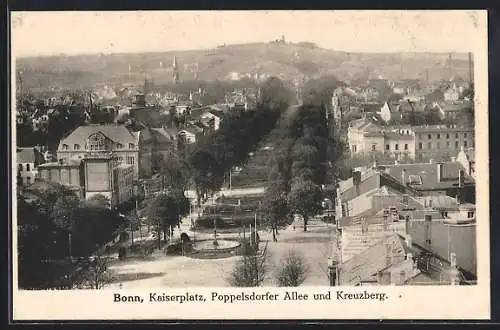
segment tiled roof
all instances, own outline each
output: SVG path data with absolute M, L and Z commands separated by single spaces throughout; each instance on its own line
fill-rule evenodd
M 385 136 L 388 138 L 396 139 L 401 140 L 410 140 L 408 141 L 414 140 L 414 136 L 409 134 L 401 134 L 394 132 L 385 132 Z
M 362 104 L 362 108 L 364 112 L 379 112 L 384 105 L 385 104 L 379 103 L 364 103 L 366 104 Z
M 466 173 L 464 167 L 458 162 L 442 163 L 442 171 L 443 173 L 442 178 L 438 183 L 438 164 L 425 163 L 405 164 L 388 166 L 389 174 L 396 179 L 401 182 L 403 169 L 406 170 L 407 183 L 411 186 L 418 190 L 439 189 L 443 189 L 456 187 L 458 184 L 458 174 L 459 170 L 464 170 L 464 184 L 474 184 L 474 179 Z M 411 184 L 407 181 L 409 176 L 420 176 L 422 184 Z
M 115 142 L 119 142 L 123 144 L 128 143 L 138 143 L 138 136 L 134 136 L 125 126 L 119 125 L 89 125 L 87 126 L 81 126 L 77 128 L 66 137 L 61 140 L 60 145 L 64 144 L 71 145 L 76 144 L 80 144 L 92 134 L 95 133 L 100 132 L 111 140 Z
M 380 271 L 385 269 L 404 260 L 406 255 L 406 244 L 401 236 L 397 234 L 393 234 L 361 253 L 353 257 L 339 266 L 339 277 L 340 285 L 348 285 L 352 286 L 357 285 L 364 281 L 364 280 L 371 279 Z M 387 258 L 386 243 L 392 246 L 391 250 L 393 255 L 391 263 L 387 265 Z
M 350 126 L 354 129 L 361 130 L 367 132 L 377 132 L 381 131 L 381 127 L 375 124 L 371 121 L 365 118 L 355 120 L 351 122 Z
M 420 197 L 419 200 L 423 203 L 429 205 L 429 201 L 431 203 L 432 207 L 432 208 L 437 209 L 448 209 L 446 210 L 453 209 L 457 209 L 458 211 L 459 205 L 457 202 L 456 198 L 451 197 L 446 195 L 437 195 L 435 196 L 430 196 Z

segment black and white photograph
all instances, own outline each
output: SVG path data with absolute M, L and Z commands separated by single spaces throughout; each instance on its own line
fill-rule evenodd
M 407 302 L 414 309 L 423 304 L 429 315 L 459 317 L 452 296 L 438 302 L 443 314 L 435 311 L 440 289 L 470 300 L 473 315 L 489 315 L 489 243 L 487 57 L 486 14 L 480 11 L 211 11 L 63 12 L 11 12 L 12 168 L 14 301 L 24 305 L 18 317 L 49 312 L 48 318 L 83 313 L 88 317 L 107 316 L 115 318 L 147 315 L 152 311 L 167 318 L 210 317 L 207 310 L 217 310 L 219 318 L 244 317 L 255 308 L 280 310 L 276 315 L 292 317 L 360 318 L 396 315 L 388 307 Z M 87 311 L 63 311 L 79 304 L 69 301 L 72 294 L 100 300 Z M 28 308 L 29 296 L 47 305 Z M 341 315 L 331 313 L 359 307 L 359 311 Z M 323 307 L 306 313 L 308 303 Z

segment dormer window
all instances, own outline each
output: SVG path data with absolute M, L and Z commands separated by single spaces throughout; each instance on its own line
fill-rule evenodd
M 471 211 L 467 212 L 467 217 L 470 219 L 474 217 L 474 211 Z
M 80 150 L 80 145 L 78 144 L 74 144 L 74 150 Z
M 136 146 L 132 143 L 129 143 L 129 149 L 134 149 L 135 147 Z
M 118 149 L 122 149 L 123 147 L 124 146 L 120 143 L 117 143 L 116 148 Z
M 67 144 L 63 144 L 62 149 L 63 150 L 68 150 L 68 145 Z

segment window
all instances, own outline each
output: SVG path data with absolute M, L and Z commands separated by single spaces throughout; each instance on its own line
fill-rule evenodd
M 423 145 L 420 141 L 419 145 L 419 149 L 422 149 L 423 147 Z
M 444 218 L 448 217 L 448 212 L 447 211 L 443 211 L 442 214 L 442 215 Z
M 104 136 L 103 136 L 100 134 L 93 134 L 89 136 L 89 149 L 92 151 L 104 150 L 105 149 L 104 140 Z
M 459 145 L 459 142 L 457 141 L 455 141 L 455 149 L 458 149 Z
M 22 172 L 23 170 L 23 165 L 22 164 L 18 164 L 18 171 Z
M 467 141 L 464 141 L 464 147 L 467 147 Z
M 30 164 L 26 164 L 26 171 L 29 172 L 30 170 Z
M 372 146 L 372 151 L 376 151 L 376 146 L 374 143 Z
M 458 133 L 456 133 L 455 136 L 456 139 L 458 139 Z
M 129 149 L 134 149 L 135 147 L 136 146 L 132 143 L 129 143 Z
M 62 149 L 64 150 L 68 150 L 68 145 L 67 144 L 63 144 Z
M 398 144 L 395 144 L 395 145 L 394 149 L 397 150 L 398 150 Z
M 463 135 L 465 140 L 467 137 L 467 133 L 463 133 L 465 134 Z
M 118 149 L 122 149 L 123 147 L 124 146 L 120 143 L 117 143 L 116 149 L 117 148 Z
M 428 139 L 432 139 L 432 138 L 431 134 L 428 134 Z
M 404 147 L 405 150 L 408 150 L 408 144 L 405 144 Z
M 135 164 L 135 158 L 133 157 L 127 157 L 127 164 L 131 164 L 131 165 Z
M 31 177 L 27 176 L 29 177 L 26 177 L 26 182 L 28 185 L 31 184 Z
M 357 150 L 357 146 L 355 145 L 352 146 L 352 151 L 355 153 Z
M 467 214 L 468 218 L 473 218 L 474 216 L 474 212 L 473 211 L 469 211 Z
M 428 149 L 432 149 L 432 143 L 430 142 L 428 142 Z
M 447 141 L 446 144 L 447 148 L 451 147 L 450 146 L 450 141 Z
M 440 149 L 440 142 L 437 142 L 436 147 L 438 149 Z
M 390 145 L 388 144 L 386 144 L 386 150 L 390 150 Z
M 80 150 L 80 145 L 78 144 L 74 144 L 74 150 Z
M 437 139 L 440 139 L 440 134 L 437 134 Z
M 449 139 L 450 137 L 450 135 L 448 134 L 446 134 L 446 138 Z

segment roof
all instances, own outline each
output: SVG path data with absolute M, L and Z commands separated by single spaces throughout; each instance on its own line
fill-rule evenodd
M 460 151 L 459 153 L 465 153 L 466 157 L 467 157 L 468 161 L 474 163 L 475 161 L 475 149 L 473 148 L 468 148 Z
M 375 245 L 369 248 L 363 252 L 354 256 L 350 259 L 340 265 L 339 270 L 339 277 L 340 285 L 350 285 L 355 286 L 366 280 L 371 280 L 378 272 L 387 268 L 404 260 L 406 253 L 406 244 L 403 238 L 397 234 L 392 234 L 386 238 L 380 241 Z M 393 257 L 391 263 L 387 265 L 387 255 L 386 244 L 390 244 L 392 247 L 392 253 Z
M 164 128 L 153 128 L 152 127 L 151 132 L 156 141 L 160 143 L 171 143 L 171 141 L 177 138 L 177 131 L 172 129 Z
M 361 105 L 364 112 L 379 112 L 384 105 L 384 103 L 365 103 Z
M 403 169 L 406 170 L 406 182 L 404 182 L 418 190 L 435 190 L 452 188 L 458 186 L 459 172 L 460 170 L 464 171 L 464 185 L 476 183 L 471 176 L 467 174 L 463 166 L 457 162 L 448 162 L 446 163 L 441 163 L 442 171 L 441 179 L 438 183 L 438 164 L 432 163 L 425 163 L 405 164 L 393 165 L 387 167 L 389 174 L 400 182 L 402 182 L 402 175 Z M 414 183 L 409 181 L 414 176 L 420 178 L 421 184 Z
M 450 209 L 458 209 L 459 205 L 456 198 L 451 197 L 446 195 L 438 195 L 434 196 L 427 196 L 420 198 L 421 202 L 428 205 L 431 203 L 433 209 L 440 210 L 445 209 L 449 210 Z
M 43 164 L 39 166 L 39 169 L 44 168 L 63 167 L 70 167 L 79 166 L 81 163 L 81 161 L 82 160 L 69 158 L 70 159 L 65 159 L 63 163 L 59 162 L 52 162 Z
M 353 121 L 350 123 L 350 127 L 354 129 L 363 131 L 368 132 L 377 132 L 381 131 L 381 127 L 373 123 L 372 121 L 365 118 L 361 118 L 363 119 L 358 119 Z
M 28 148 L 17 148 L 16 159 L 17 163 L 37 163 L 37 159 L 38 161 L 39 159 L 37 156 L 37 151 L 32 147 Z
M 90 136 L 91 134 L 100 132 L 111 140 L 115 142 L 119 142 L 123 144 L 128 143 L 138 143 L 138 137 L 131 133 L 125 126 L 121 125 L 89 125 L 87 126 L 81 126 L 77 128 L 66 137 L 61 140 L 60 145 L 64 144 L 71 145 L 76 144 L 80 144 Z
M 402 140 L 408 140 L 410 141 L 414 140 L 414 136 L 409 134 L 402 134 L 395 132 L 385 132 L 384 136 L 385 135 L 388 138 Z
M 456 132 L 474 132 L 474 127 L 451 126 L 443 125 L 424 125 L 420 126 L 416 126 L 413 128 L 415 132 L 421 133 L 430 132 L 440 132 L 440 133 L 453 131 L 452 132 L 458 131 Z

